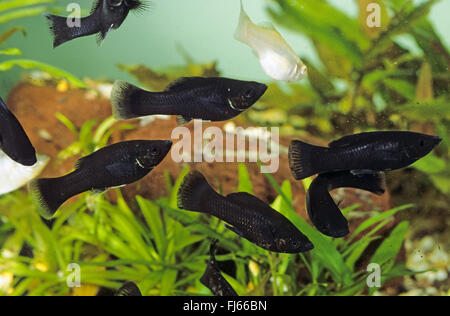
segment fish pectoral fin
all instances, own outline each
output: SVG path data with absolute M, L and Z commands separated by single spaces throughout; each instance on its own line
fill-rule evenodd
M 237 234 L 238 235 L 244 238 L 245 238 L 242 232 L 243 231 L 241 231 L 235 227 L 233 226 L 227 225 L 229 224 L 225 224 L 225 227 L 230 230 Z
M 178 125 L 184 125 L 190 122 L 191 120 L 192 122 L 192 118 L 184 117 L 186 116 L 177 115 L 176 117 L 176 121 Z
M 367 169 L 361 169 L 357 170 L 353 170 L 349 171 L 352 172 L 350 173 L 356 176 L 368 175 L 372 175 L 377 173 L 378 172 L 373 170 Z
M 106 30 L 101 30 L 97 35 L 96 41 L 97 41 L 98 46 L 101 46 L 107 35 L 113 27 L 114 26 L 113 24 L 105 31 Z

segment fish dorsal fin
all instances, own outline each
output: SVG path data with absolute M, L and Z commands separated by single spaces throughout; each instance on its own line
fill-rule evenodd
M 103 2 L 103 1 L 107 1 L 105 0 L 95 0 L 95 1 L 92 8 L 90 12 L 90 14 L 92 14 L 98 9 L 102 6 Z
M 277 212 L 274 210 L 267 204 L 258 198 L 248 193 L 244 192 L 238 192 L 240 193 L 235 193 L 229 194 L 226 198 L 230 201 L 245 207 L 255 209 L 258 211 L 265 212 Z
M 75 165 L 75 169 L 78 170 L 82 168 L 90 162 L 92 154 L 81 158 L 76 161 Z
M 198 86 L 203 84 L 205 83 L 207 78 L 201 77 L 181 77 L 168 85 L 165 90 L 168 91 L 180 91 L 193 89 L 198 88 Z

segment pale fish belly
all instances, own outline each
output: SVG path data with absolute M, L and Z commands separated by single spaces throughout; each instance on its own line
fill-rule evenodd
M 16 190 L 25 185 L 40 174 L 48 163 L 50 159 L 46 156 L 40 155 L 37 156 L 37 163 L 31 167 L 24 166 L 14 161 L 0 151 L 0 195 L 8 193 Z
M 261 66 L 266 74 L 272 78 L 276 80 L 283 81 L 295 81 L 298 68 L 297 63 L 291 58 L 289 58 L 272 50 L 266 50 L 259 53 L 259 59 Z

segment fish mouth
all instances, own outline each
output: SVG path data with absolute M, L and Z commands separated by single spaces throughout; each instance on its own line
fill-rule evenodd
M 434 136 L 433 139 L 434 137 L 434 141 L 436 145 L 442 142 L 443 139 L 442 138 L 438 136 Z

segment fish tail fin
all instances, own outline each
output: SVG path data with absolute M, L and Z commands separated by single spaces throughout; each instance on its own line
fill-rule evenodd
M 205 177 L 201 173 L 197 171 L 193 171 L 185 177 L 182 183 L 178 192 L 178 207 L 185 210 L 208 213 L 204 206 L 203 201 L 207 200 L 211 201 L 211 198 L 215 198 L 216 193 L 207 181 Z
M 143 90 L 131 84 L 124 81 L 115 81 L 111 94 L 111 98 L 112 110 L 114 118 L 121 120 L 125 120 L 140 117 L 133 110 L 135 99 L 136 93 L 137 93 Z
M 293 175 L 296 180 L 301 180 L 309 177 L 315 174 L 319 173 L 319 169 L 315 167 L 315 163 L 318 151 L 319 152 L 325 148 L 305 143 L 301 141 L 297 140 L 293 140 L 290 145 L 289 150 L 288 156 L 290 168 Z
M 235 39 L 241 42 L 245 43 L 247 35 L 247 30 L 248 28 L 252 23 L 245 10 L 243 4 L 243 0 L 240 0 L 240 13 L 239 22 L 236 30 L 234 36 Z
M 60 178 L 46 179 L 43 178 L 34 180 L 29 183 L 29 190 L 33 200 L 35 203 L 41 216 L 46 219 L 51 219 L 54 215 L 60 206 L 64 203 L 66 199 L 61 197 L 59 193 L 62 184 Z
M 73 32 L 72 28 L 67 25 L 67 18 L 49 14 L 45 15 L 48 21 L 50 29 L 54 39 L 53 43 L 53 47 L 55 48 L 68 41 L 73 39 Z

